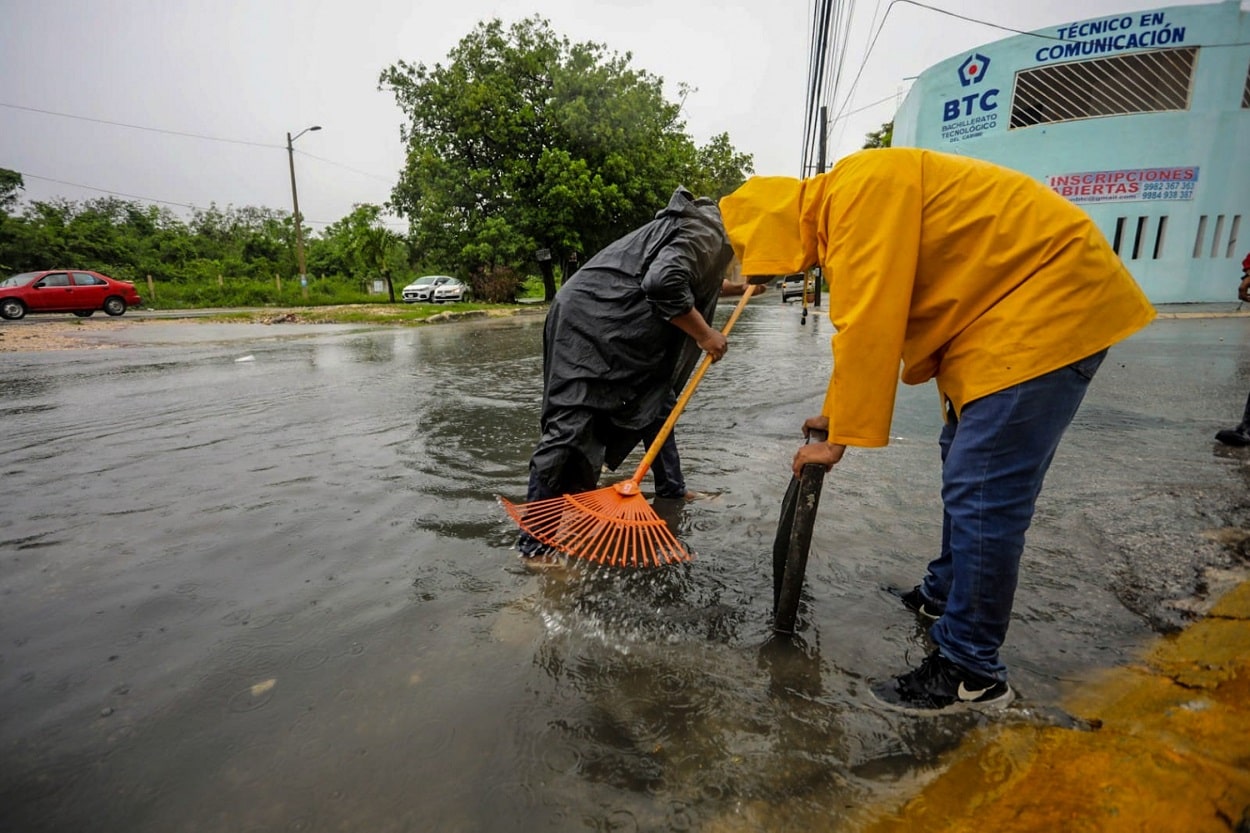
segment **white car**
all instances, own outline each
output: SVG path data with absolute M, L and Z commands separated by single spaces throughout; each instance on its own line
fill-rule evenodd
M 436 303 L 451 302 L 464 302 L 472 299 L 472 290 L 466 283 L 455 278 L 450 278 L 434 287 L 432 302 Z
M 804 273 L 795 273 L 783 277 L 781 282 L 780 289 L 781 301 L 785 303 L 792 299 L 798 299 L 802 301 L 806 285 Z
M 446 282 L 456 280 L 450 276 L 438 275 L 430 275 L 419 278 L 402 289 L 402 300 L 407 303 L 429 303 L 433 300 L 432 296 L 436 287 Z

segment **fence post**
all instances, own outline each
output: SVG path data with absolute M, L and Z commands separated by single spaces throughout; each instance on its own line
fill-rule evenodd
M 149 273 L 146 277 L 149 297 L 152 301 L 156 300 L 155 288 L 152 276 Z
M 280 295 L 282 290 L 281 285 L 281 281 L 279 273 L 275 272 L 274 275 L 276 288 L 279 295 Z
M 224 280 L 223 275 L 219 272 L 218 279 L 219 287 L 224 287 Z

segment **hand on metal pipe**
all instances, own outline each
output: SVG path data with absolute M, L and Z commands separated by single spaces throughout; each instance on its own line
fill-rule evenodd
M 807 418 L 803 425 L 803 435 L 811 440 L 818 440 L 800 447 L 792 462 L 792 471 L 796 477 L 801 477 L 803 466 L 810 464 L 819 465 L 827 472 L 840 461 L 846 449 L 845 445 L 825 442 L 828 430 L 828 417 L 821 415 Z
M 817 442 L 800 447 L 793 458 L 792 471 L 796 477 L 801 477 L 803 466 L 813 464 L 822 466 L 827 473 L 834 465 L 840 461 L 846 449 L 846 445 L 822 442 Z

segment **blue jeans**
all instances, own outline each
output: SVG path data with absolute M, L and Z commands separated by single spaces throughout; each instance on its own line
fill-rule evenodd
M 944 511 L 941 554 L 929 564 L 921 589 L 926 597 L 946 605 L 944 614 L 930 628 L 930 636 L 944 656 L 966 669 L 1003 681 L 1008 674 L 998 655 L 1007 633 L 1026 535 L 1048 467 L 1063 435 L 1074 416 L 1093 377 L 1106 354 L 1104 350 L 1071 365 L 966 404 L 958 418 L 951 412 L 938 440 L 941 448 Z

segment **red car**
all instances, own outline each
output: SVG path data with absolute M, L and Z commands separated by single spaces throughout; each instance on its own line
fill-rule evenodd
M 122 315 L 128 307 L 140 305 L 141 299 L 132 283 L 118 280 L 93 271 L 71 270 L 49 270 L 17 274 L 0 282 L 0 317 L 12 320 L 22 319 L 27 313 L 58 313 L 70 312 L 81 317 L 89 317 L 100 308 L 113 317 Z

